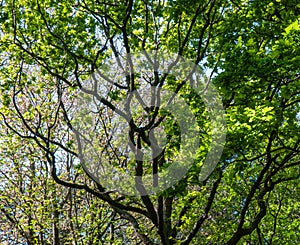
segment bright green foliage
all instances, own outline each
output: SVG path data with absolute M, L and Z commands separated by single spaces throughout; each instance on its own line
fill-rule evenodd
M 0 4 L 0 208 L 0 243 L 17 244 L 259 244 L 299 244 L 300 210 L 299 177 L 300 173 L 300 68 L 300 5 L 294 0 L 245 0 L 223 1 L 218 0 L 182 1 L 105 0 L 101 1 L 82 0 L 62 1 L 3 0 Z M 211 126 L 208 113 L 203 102 L 197 93 L 171 76 L 167 76 L 164 86 L 169 89 L 178 90 L 178 95 L 186 101 L 196 118 L 201 140 L 195 163 L 185 177 L 174 186 L 154 196 L 130 197 L 105 188 L 91 178 L 90 173 L 82 167 L 71 124 L 82 123 L 71 118 L 77 105 L 72 104 L 83 81 L 100 66 L 114 57 L 122 57 L 128 53 L 142 50 L 172 51 L 190 59 L 201 67 L 221 95 L 226 112 L 227 134 L 226 145 L 221 158 L 214 172 L 204 181 L 199 181 L 199 174 L 211 140 Z M 130 76 L 118 81 L 103 96 L 98 131 L 90 134 L 99 136 L 99 150 L 104 151 L 111 165 L 121 170 L 140 171 L 139 162 L 124 156 L 110 145 L 109 135 L 106 131 L 112 127 L 110 102 L 116 105 L 136 88 L 151 83 L 144 77 L 140 76 L 138 82 Z M 162 122 L 168 141 L 159 168 L 163 169 L 171 164 L 174 157 L 180 150 L 180 130 L 174 117 L 163 109 L 156 114 L 166 119 Z M 150 148 L 145 139 L 149 138 L 149 130 L 139 131 L 131 125 L 136 148 Z M 144 110 L 141 106 L 132 117 L 137 124 L 155 117 L 156 113 L 154 109 Z M 153 165 L 144 164 L 142 173 L 151 173 Z M 157 74 L 161 82 L 164 74 Z M 115 145 L 122 145 L 123 138 Z M 138 141 L 139 136 L 142 140 L 140 147 Z

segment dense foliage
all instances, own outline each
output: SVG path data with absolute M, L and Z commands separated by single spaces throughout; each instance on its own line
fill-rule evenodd
M 300 67 L 300 6 L 296 0 L 202 0 L 198 1 L 94 0 L 42 0 L 2 0 L 0 8 L 0 144 L 0 243 L 17 244 L 235 244 L 300 244 L 300 192 L 299 187 L 300 165 Z M 151 171 L 151 167 L 141 161 L 125 157 L 111 147 L 109 134 L 105 129 L 111 129 L 111 114 L 118 102 L 144 84 L 158 87 L 163 85 L 173 90 L 185 100 L 195 115 L 202 141 L 195 163 L 185 177 L 174 186 L 154 195 L 130 196 L 106 188 L 99 182 L 93 180 L 89 172 L 79 164 L 81 160 L 72 125 L 73 102 L 84 81 L 102 65 L 113 57 L 121 60 L 127 54 L 143 50 L 166 52 L 172 52 L 190 59 L 203 69 L 209 83 L 216 87 L 221 97 L 226 115 L 227 130 L 226 143 L 222 156 L 212 174 L 204 180 L 197 178 L 209 147 L 211 128 L 205 106 L 200 97 L 184 83 L 164 74 L 153 73 L 153 79 L 141 76 L 138 81 L 130 73 L 122 80 L 114 81 L 108 92 L 99 95 L 102 103 L 99 128 L 101 150 L 114 168 L 123 169 L 126 165 L 137 177 Z M 170 140 L 159 158 L 154 159 L 151 166 L 157 164 L 163 169 L 180 149 L 179 130 L 171 115 L 153 108 L 138 111 L 151 122 L 160 117 Z M 140 116 L 136 114 L 136 122 L 129 124 L 132 134 L 132 142 L 137 149 L 146 147 L 150 132 L 149 128 L 136 127 Z

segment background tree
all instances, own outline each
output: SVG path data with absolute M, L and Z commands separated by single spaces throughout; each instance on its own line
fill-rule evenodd
M 207 244 L 274 244 L 278 243 L 295 244 L 300 240 L 297 230 L 299 226 L 299 134 L 299 51 L 296 47 L 299 40 L 299 5 L 292 1 L 129 1 L 33 1 L 29 0 L 13 1 L 1 1 L 1 71 L 1 192 L 2 240 L 31 244 L 95 244 L 100 243 L 125 244 Z M 189 104 L 196 116 L 199 127 L 205 129 L 201 134 L 204 147 L 187 175 L 173 187 L 154 196 L 130 197 L 107 189 L 91 179 L 89 174 L 79 163 L 79 156 L 72 133 L 72 100 L 86 79 L 111 57 L 122 60 L 125 54 L 141 50 L 170 51 L 191 59 L 209 73 L 209 82 L 217 87 L 222 97 L 227 117 L 227 143 L 221 159 L 214 172 L 205 181 L 199 181 L 198 177 L 210 137 L 210 128 L 201 99 L 183 84 L 169 76 L 165 81 L 163 74 L 158 74 L 157 81 L 150 81 L 152 86 L 164 85 L 174 89 Z M 123 81 L 115 81 L 108 94 L 101 94 L 105 112 L 100 115 L 104 126 L 109 126 L 111 105 L 135 90 L 138 84 L 130 73 Z M 178 128 L 171 117 L 165 117 L 165 127 L 172 140 L 165 148 L 164 159 L 171 159 L 172 153 L 180 148 Z M 111 158 L 111 164 L 117 167 L 134 164 L 132 169 L 139 176 L 141 163 L 124 158 Z M 139 138 L 146 143 L 150 130 L 138 131 L 135 126 L 129 125 L 134 133 L 133 141 L 139 149 Z M 153 110 L 141 112 L 150 120 L 157 118 L 158 114 Z M 113 156 L 112 150 L 104 147 L 110 138 L 101 137 L 104 152 Z M 146 78 L 142 83 L 149 85 Z

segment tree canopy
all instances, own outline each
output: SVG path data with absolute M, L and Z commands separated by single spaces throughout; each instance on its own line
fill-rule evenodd
M 294 0 L 203 0 L 197 1 L 147 0 L 42 0 L 1 0 L 0 11 L 0 212 L 0 241 L 10 244 L 275 244 L 296 244 L 300 242 L 299 230 L 300 222 L 300 154 L 300 52 L 298 47 L 300 40 L 300 5 Z M 168 177 L 163 188 L 155 189 L 168 169 Z M 132 176 L 132 181 L 120 180 L 116 173 Z M 212 167 L 207 169 L 205 160 L 210 154 Z M 188 137 L 183 133 L 185 124 L 195 126 L 186 130 Z M 125 193 L 133 185 L 136 192 Z M 200 83 L 199 92 L 192 84 Z M 156 190 L 151 193 L 148 183 Z M 192 158 L 192 165 L 185 165 Z M 139 64 L 137 55 L 143 59 Z M 180 163 L 175 159 L 181 155 Z

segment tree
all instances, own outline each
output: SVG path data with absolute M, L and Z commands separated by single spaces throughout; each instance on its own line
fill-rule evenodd
M 126 244 L 248 244 L 297 243 L 300 239 L 296 229 L 299 225 L 299 146 L 299 55 L 299 5 L 292 1 L 150 1 L 53 1 L 9 0 L 1 2 L 1 117 L 1 200 L 0 205 L 6 229 L 1 230 L 4 239 L 31 244 L 45 244 L 52 239 L 52 244 L 95 244 L 99 243 Z M 187 79 L 156 69 L 155 55 L 145 55 L 151 65 L 146 74 L 140 71 L 117 74 L 116 65 L 125 64 L 131 69 L 136 67 L 130 55 L 143 50 L 148 54 L 172 52 L 191 61 L 207 73 L 206 85 L 216 87 L 221 96 L 226 113 L 227 131 L 226 145 L 219 163 L 211 174 L 199 180 L 213 137 L 212 123 L 206 102 L 188 83 L 194 77 L 187 72 Z M 165 171 L 182 149 L 184 140 L 180 120 L 161 106 L 135 106 L 136 91 L 153 91 L 160 94 L 161 88 L 170 90 L 188 105 L 195 118 L 201 143 L 189 172 L 174 185 L 151 196 L 140 176 L 153 175 L 153 187 L 158 186 L 156 173 Z M 106 186 L 109 181 L 93 175 L 87 162 L 95 157 L 85 143 L 93 142 L 93 149 L 114 169 L 135 174 L 134 184 L 140 196 L 126 195 Z M 124 119 L 129 129 L 129 142 L 134 156 L 125 154 L 123 138 L 115 138 L 119 131 L 113 126 L 122 124 L 114 118 L 115 113 Z M 168 140 L 160 145 L 158 134 L 152 132 L 162 126 Z M 94 101 L 96 114 L 91 118 L 86 114 L 87 102 Z M 167 54 L 165 60 L 168 67 L 176 66 L 181 58 L 170 64 Z M 107 86 L 97 84 L 100 75 L 107 82 Z M 89 81 L 96 81 L 98 91 L 89 85 Z M 142 152 L 151 152 L 153 157 L 146 159 Z M 186 145 L 194 143 L 191 136 Z M 125 110 L 119 106 L 125 100 Z M 179 67 L 185 71 L 187 63 Z M 93 73 L 95 80 L 88 80 Z M 125 189 L 131 185 L 124 182 Z M 180 163 L 174 174 L 180 170 Z M 108 62 L 116 59 L 116 64 Z

